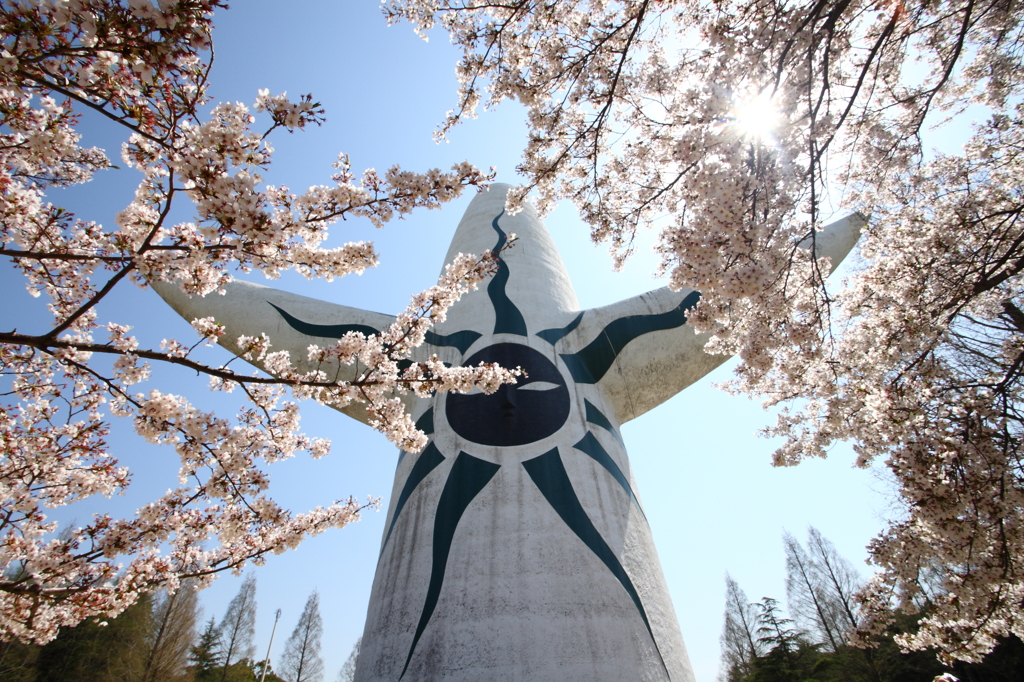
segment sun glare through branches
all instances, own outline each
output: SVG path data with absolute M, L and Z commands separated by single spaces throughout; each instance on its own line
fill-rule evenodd
M 731 121 L 732 126 L 744 137 L 758 141 L 772 143 L 775 138 L 774 133 L 779 122 L 780 116 L 773 101 L 772 93 L 765 91 L 751 98 L 738 101 L 734 108 L 734 115 Z

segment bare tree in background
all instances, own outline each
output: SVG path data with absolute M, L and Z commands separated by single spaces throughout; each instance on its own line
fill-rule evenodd
M 726 584 L 726 602 L 723 631 L 720 639 L 722 655 L 720 679 L 724 682 L 737 682 L 745 678 L 752 672 L 755 659 L 762 653 L 762 647 L 758 640 L 757 630 L 757 610 L 754 604 L 750 603 L 745 594 L 736 581 L 727 573 L 725 578 Z
M 831 651 L 837 651 L 839 647 L 847 643 L 840 613 L 841 608 L 830 593 L 828 583 L 818 562 L 811 558 L 794 536 L 786 531 L 783 536 L 783 542 L 786 558 L 786 590 L 789 609 L 800 626 L 804 629 L 818 642 Z
M 857 602 L 854 598 L 855 593 L 860 589 L 862 584 L 858 573 L 851 563 L 837 552 L 835 546 L 814 527 L 810 527 L 808 533 L 808 552 L 819 567 L 823 578 L 838 613 L 837 621 L 843 623 L 843 628 L 851 631 L 857 628 L 861 623 Z
M 173 593 L 164 591 L 156 599 L 153 611 L 154 629 L 151 648 L 143 677 L 144 682 L 162 682 L 179 679 L 186 675 L 186 668 L 189 663 L 189 654 L 196 639 L 196 627 L 201 609 L 198 603 L 198 595 L 191 581 L 186 581 Z
M 350 655 L 342 667 L 337 678 L 337 682 L 354 682 L 356 667 L 358 660 L 361 643 L 361 636 L 356 642 Z
M 308 599 L 295 629 L 286 642 L 279 673 L 288 682 L 321 682 L 324 674 L 324 668 L 321 656 L 322 620 L 319 610 L 319 595 L 315 589 Z
M 797 621 L 817 642 L 834 651 L 850 643 L 850 636 L 860 623 L 853 595 L 861 586 L 859 576 L 849 561 L 839 555 L 833 544 L 816 529 L 810 526 L 808 533 L 808 542 L 806 551 L 795 537 L 787 532 L 783 537 L 786 559 L 786 587 L 789 609 Z
M 418 295 L 391 337 L 373 334 L 345 350 L 364 357 L 359 377 L 293 371 L 285 355 L 265 352 L 275 340 L 253 337 L 253 358 L 276 360 L 286 379 L 236 373 L 223 361 L 198 359 L 196 339 L 165 339 L 156 348 L 130 333 L 117 303 L 124 288 L 162 282 L 201 297 L 227 286 L 236 273 L 262 271 L 272 278 L 289 269 L 329 279 L 364 271 L 379 261 L 371 243 L 325 244 L 332 224 L 358 215 L 379 226 L 416 208 L 438 206 L 493 177 L 461 162 L 449 172 L 370 171 L 358 179 L 342 153 L 330 179 L 299 195 L 263 183 L 274 153 L 267 135 L 319 125 L 325 112 L 310 94 L 295 100 L 261 89 L 253 106 L 211 102 L 213 11 L 227 8 L 224 0 L 95 0 L 68 3 L 0 1 L 0 263 L 22 274 L 37 304 L 0 307 L 0 488 L 0 638 L 45 644 L 62 629 L 92 618 L 111 619 L 147 594 L 192 577 L 208 586 L 216 574 L 295 546 L 305 538 L 353 522 L 368 504 L 349 499 L 295 515 L 273 500 L 267 464 L 303 451 L 316 458 L 328 454 L 330 442 L 298 433 L 297 406 L 286 395 L 339 405 L 368 400 L 373 422 L 405 451 L 419 451 L 426 438 L 396 406 L 392 388 L 442 390 L 466 381 L 466 368 L 400 363 L 450 304 L 497 267 L 494 258 L 463 257 L 427 294 Z M 118 421 L 152 443 L 173 446 L 180 481 L 124 518 L 101 513 L 90 523 L 70 528 L 69 541 L 54 541 L 52 509 L 122 493 L 134 478 L 117 460 L 109 429 Z M 108 126 L 96 135 L 116 143 L 126 172 L 139 183 L 128 205 L 115 213 L 76 217 L 59 188 L 85 183 L 113 165 L 102 148 L 83 147 L 76 127 L 87 110 L 90 120 Z M 138 385 L 167 379 L 160 366 L 208 375 L 216 391 L 239 388 L 249 401 L 233 419 L 199 409 L 172 384 Z M 204 342 L 236 341 L 239 335 L 208 317 L 192 325 Z M 510 376 L 486 366 L 471 370 L 476 380 Z
M 1024 3 L 965 0 L 644 0 L 553 2 L 530 0 L 388 0 L 385 10 L 391 20 L 409 20 L 421 33 L 442 26 L 460 51 L 458 102 L 437 132 L 443 135 L 478 108 L 516 99 L 527 111 L 527 145 L 519 168 L 525 185 L 510 194 L 509 210 L 533 187 L 532 203 L 543 213 L 562 198 L 573 201 L 595 240 L 609 243 L 619 264 L 635 249 L 637 229 L 650 225 L 660 230 L 661 269 L 672 287 L 698 290 L 702 299 L 686 323 L 710 341 L 705 350 L 739 356 L 733 388 L 783 408 L 768 433 L 785 439 L 772 461 L 783 466 L 826 455 L 836 441 L 854 442 L 859 467 L 882 462 L 892 473 L 904 509 L 867 548 L 877 571 L 862 589 L 859 632 L 878 637 L 898 618 L 889 603 L 895 594 L 904 610 L 919 602 L 923 572 L 942 578 L 918 629 L 899 641 L 911 650 L 940 649 L 943 662 L 978 661 L 1010 633 L 1024 639 L 1024 532 L 1024 88 Z M 860 243 L 864 265 L 836 288 L 824 285 L 830 265 L 792 246 L 815 238 L 842 203 L 873 216 Z M 969 139 L 944 154 L 930 153 L 952 131 L 934 123 L 973 120 Z
M 252 658 L 254 654 L 253 638 L 254 638 L 256 615 L 256 576 L 250 573 L 243 582 L 239 591 L 229 604 L 227 611 L 218 628 L 224 653 L 221 682 L 226 681 L 231 664 L 245 658 Z

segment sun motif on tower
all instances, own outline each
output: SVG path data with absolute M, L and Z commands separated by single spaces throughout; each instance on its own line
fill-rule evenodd
M 617 555 L 590 518 L 567 472 L 564 457 L 588 457 L 601 466 L 643 518 L 643 511 L 628 478 L 590 428 L 602 429 L 621 445 L 622 438 L 610 419 L 579 388 L 597 384 L 626 343 L 643 334 L 686 324 L 686 312 L 698 302 L 699 294 L 691 294 L 675 309 L 663 314 L 626 316 L 610 323 L 595 341 L 573 354 L 558 354 L 556 345 L 580 323 L 583 312 L 564 328 L 537 330 L 531 340 L 525 317 L 505 292 L 510 273 L 508 264 L 499 255 L 497 271 L 486 289 L 496 317 L 493 331 L 488 337 L 469 329 L 445 336 L 429 334 L 426 343 L 458 349 L 464 366 L 492 363 L 525 370 L 517 383 L 503 385 L 491 395 L 478 390 L 437 396 L 415 423 L 431 440 L 417 456 L 402 452 L 399 458 L 416 457 L 401 489 L 385 533 L 380 556 L 384 557 L 395 529 L 403 523 L 403 512 L 420 485 L 444 462 L 454 457 L 433 513 L 432 564 L 422 606 L 399 679 L 403 678 L 433 615 L 441 594 L 453 544 L 461 521 L 475 498 L 489 485 L 503 466 L 520 466 L 565 526 L 602 562 L 631 601 L 658 654 L 663 668 L 668 672 L 640 594 Z M 349 331 L 372 333 L 377 330 L 349 325 L 318 325 L 305 322 L 274 306 L 291 327 L 310 336 L 337 338 Z M 492 250 L 499 253 L 508 239 L 499 223 L 504 211 L 491 221 L 499 239 Z M 455 443 L 456 452 L 442 452 L 439 441 Z M 584 424 L 574 422 L 572 414 L 584 414 Z M 537 346 L 548 346 L 549 353 L 538 351 Z
M 504 226 L 520 234 L 516 250 L 503 254 L 485 291 L 472 292 L 450 311 L 444 326 L 428 333 L 416 358 L 434 354 L 450 365 L 471 366 L 485 361 L 524 369 L 527 375 L 489 395 L 479 392 L 440 394 L 406 401 L 418 428 L 429 437 L 421 453 L 400 453 L 374 580 L 356 677 L 359 682 L 554 680 L 630 679 L 640 682 L 692 682 L 693 675 L 649 527 L 631 481 L 629 459 L 618 427 L 658 406 L 722 364 L 727 357 L 704 353 L 705 340 L 686 322 L 700 294 L 663 288 L 582 312 L 555 244 L 529 204 L 515 217 L 503 212 L 509 186 L 498 185 L 474 198 L 456 230 L 447 257 L 506 245 Z M 212 316 L 240 335 L 269 334 L 277 347 L 301 359 L 310 345 L 354 331 L 374 335 L 394 323 L 395 317 L 238 281 L 225 286 L 225 296 L 189 297 L 171 284 L 152 285 L 185 319 Z M 851 215 L 816 235 L 814 253 L 838 263 L 853 247 L 863 220 Z M 340 379 L 357 377 L 355 366 L 338 366 Z M 365 413 L 348 405 L 340 412 L 364 421 Z M 244 352 L 226 336 L 220 342 L 237 354 Z

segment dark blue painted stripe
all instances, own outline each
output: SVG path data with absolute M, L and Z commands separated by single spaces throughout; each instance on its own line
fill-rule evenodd
M 632 489 L 628 479 L 592 433 L 588 432 L 574 447 L 588 455 L 607 470 L 628 495 L 646 522 L 646 517 Z
M 572 486 L 556 448 L 543 455 L 522 463 L 533 481 L 552 507 L 567 525 L 606 566 L 618 580 L 634 603 L 653 640 L 654 636 L 646 613 L 639 596 L 631 580 L 612 550 L 602 538 L 583 508 Z
M 482 336 L 480 333 L 470 330 L 465 330 L 448 335 L 441 335 L 431 331 L 427 331 L 425 335 L 425 343 L 440 347 L 454 347 L 464 354 L 473 343 Z
M 592 384 L 598 382 L 605 374 L 626 345 L 640 336 L 652 332 L 677 328 L 685 324 L 687 320 L 686 313 L 697 304 L 700 298 L 699 292 L 692 292 L 675 308 L 665 313 L 624 317 L 610 322 L 591 343 L 577 353 L 561 355 L 574 379 L 578 383 Z
M 429 407 L 419 418 L 415 423 L 415 427 L 421 431 L 423 431 L 425 435 L 430 435 L 434 433 L 433 413 L 433 408 Z M 397 466 L 399 467 L 407 454 L 405 450 L 400 450 Z
M 351 324 L 322 325 L 305 322 L 296 318 L 281 308 L 272 303 L 268 302 L 285 320 L 295 330 L 303 334 L 316 337 L 339 339 L 349 332 L 360 332 L 367 336 L 378 334 L 379 330 L 367 325 Z
M 388 543 L 396 523 L 407 501 L 421 481 L 446 459 L 431 441 L 426 447 L 413 466 L 400 494 L 381 550 L 381 556 Z
M 430 407 L 417 419 L 414 425 L 419 430 L 428 435 L 434 434 L 433 407 Z
M 293 329 L 309 336 L 335 339 L 339 339 L 347 333 L 352 331 L 362 333 L 368 336 L 379 334 L 380 331 L 368 325 L 352 324 L 344 324 L 326 325 L 310 323 L 300 320 L 274 304 L 268 302 L 285 320 Z M 425 335 L 426 343 L 440 347 L 455 347 L 463 353 L 482 335 L 478 332 L 467 330 L 447 335 L 441 335 L 429 330 Z M 410 366 L 412 361 L 402 361 L 398 364 L 400 369 Z
M 498 269 L 496 273 L 488 284 L 487 291 L 492 303 L 495 313 L 495 325 L 493 334 L 507 333 L 527 336 L 527 329 L 524 318 L 516 306 L 508 297 L 506 291 L 506 286 L 510 276 L 509 267 L 500 255 L 497 257 Z M 497 223 L 504 213 L 504 209 L 492 222 L 492 226 L 499 236 L 498 242 L 492 250 L 497 253 L 506 244 L 507 236 Z
M 576 318 L 566 326 L 562 328 L 547 329 L 537 333 L 536 335 L 553 345 L 570 333 L 580 324 L 585 312 L 580 312 Z
M 605 415 L 587 400 L 584 398 L 586 414 L 586 421 L 592 423 L 605 429 L 624 447 L 624 442 L 620 435 Z
M 456 529 L 467 507 L 498 471 L 500 466 L 471 456 L 461 451 L 453 465 L 438 502 L 433 534 L 433 550 L 431 574 L 424 606 L 401 677 L 405 674 L 417 644 L 436 606 L 443 583 L 448 557 Z

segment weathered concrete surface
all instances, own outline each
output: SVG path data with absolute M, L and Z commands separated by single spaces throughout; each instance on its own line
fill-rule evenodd
M 703 342 L 686 323 L 686 312 L 699 298 L 693 292 L 661 290 L 595 310 L 581 311 L 554 243 L 531 207 L 512 217 L 503 214 L 507 186 L 497 185 L 474 199 L 458 227 L 448 254 L 481 252 L 499 246 L 505 234 L 519 237 L 496 277 L 456 305 L 417 358 L 433 353 L 452 365 L 491 361 L 525 368 L 530 375 L 493 395 L 441 395 L 407 404 L 432 442 L 422 453 L 400 455 L 356 675 L 357 682 L 410 680 L 555 682 L 607 680 L 692 682 L 693 675 L 619 431 L 620 425 L 660 404 L 726 360 L 703 353 Z M 309 343 L 325 344 L 336 325 L 365 325 L 382 330 L 394 318 L 237 283 L 224 296 L 191 300 L 162 285 L 157 290 L 186 318 L 214 315 L 236 334 L 267 332 L 275 345 L 300 359 Z M 817 239 L 818 252 L 838 262 L 855 243 L 860 222 L 850 218 Z

